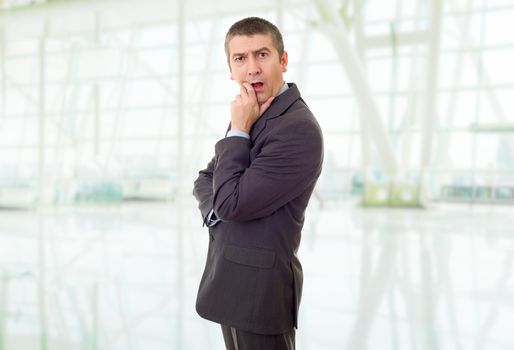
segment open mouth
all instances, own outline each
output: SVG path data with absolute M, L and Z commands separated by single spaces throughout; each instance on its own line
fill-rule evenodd
M 251 83 L 251 84 L 254 89 L 254 90 L 258 91 L 262 89 L 264 85 L 262 82 L 254 82 L 256 83 Z

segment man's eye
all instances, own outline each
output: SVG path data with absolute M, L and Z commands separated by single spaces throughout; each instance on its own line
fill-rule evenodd
M 259 53 L 259 55 L 260 58 L 264 58 L 268 55 L 267 54 L 266 52 L 263 52 Z
M 243 58 L 244 57 L 235 57 L 234 60 L 236 62 L 242 62 Z

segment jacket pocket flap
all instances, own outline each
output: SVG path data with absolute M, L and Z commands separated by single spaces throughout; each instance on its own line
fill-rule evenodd
M 228 260 L 237 263 L 250 266 L 262 268 L 270 268 L 274 265 L 275 259 L 275 252 L 271 250 L 255 248 L 250 248 L 240 247 L 232 245 L 226 245 L 224 253 L 224 257 Z

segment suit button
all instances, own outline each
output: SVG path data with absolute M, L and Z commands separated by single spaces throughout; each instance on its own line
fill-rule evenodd
M 214 235 L 213 234 L 209 234 L 210 238 L 210 241 L 213 242 L 214 240 Z

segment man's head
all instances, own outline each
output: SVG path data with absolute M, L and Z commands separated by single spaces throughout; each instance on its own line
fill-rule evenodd
M 276 96 L 284 84 L 283 73 L 287 71 L 288 55 L 284 50 L 284 46 L 281 33 L 276 26 L 266 20 L 255 17 L 250 17 L 239 21 L 232 25 L 227 34 L 225 40 L 225 49 L 232 79 L 240 85 L 245 82 L 251 83 L 256 93 L 259 104 L 263 103 L 271 96 Z
M 228 62 L 230 63 L 229 56 L 229 41 L 235 36 L 252 36 L 256 34 L 261 34 L 268 35 L 272 38 L 273 44 L 280 58 L 284 52 L 284 45 L 281 33 L 275 25 L 264 19 L 256 17 L 248 17 L 237 22 L 232 25 L 226 35 L 225 40 L 225 50 Z

